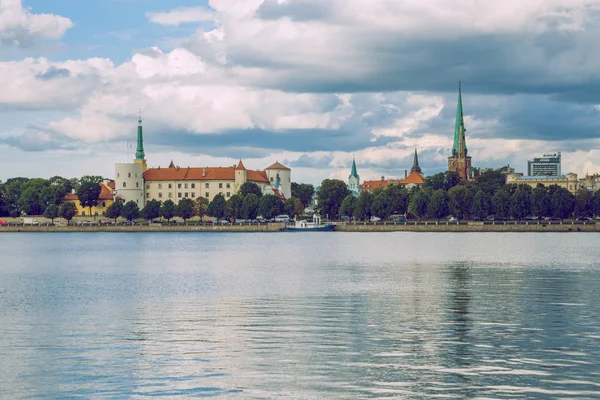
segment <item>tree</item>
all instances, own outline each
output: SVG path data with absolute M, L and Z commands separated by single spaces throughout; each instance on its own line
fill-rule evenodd
M 325 179 L 322 183 L 319 191 L 317 195 L 318 204 L 318 208 L 321 214 L 333 219 L 338 217 L 341 204 L 344 199 L 350 192 L 346 185 L 346 183 L 340 180 L 332 179 Z
M 480 175 L 475 178 L 475 186 L 480 190 L 492 196 L 500 189 L 505 185 L 506 181 L 506 176 L 499 171 L 485 171 Z
M 203 217 L 206 213 L 208 209 L 209 203 L 208 199 L 204 197 L 198 197 L 196 200 L 195 208 L 196 206 L 195 214 L 199 216 L 200 220 L 201 222 L 203 218 Z
M 552 195 L 551 203 L 552 205 L 552 212 L 553 216 L 558 217 L 563 219 L 571 216 L 575 206 L 575 196 L 566 189 L 561 187 L 557 187 Z
M 240 193 L 242 197 L 246 197 L 247 195 L 252 193 L 253 194 L 257 195 L 259 198 L 263 196 L 262 191 L 258 185 L 256 183 L 252 182 L 245 182 L 240 188 Z
M 592 217 L 594 213 L 594 197 L 593 193 L 587 190 L 583 189 L 578 191 L 575 197 L 576 202 L 574 210 L 575 216 L 580 217 Z
M 531 213 L 535 216 L 542 217 L 549 216 L 551 213 L 551 197 L 547 189 L 542 186 L 537 186 L 532 192 L 530 202 Z
M 473 197 L 472 192 L 465 186 L 460 185 L 452 188 L 448 191 L 448 195 L 450 200 L 449 208 L 451 213 L 456 217 L 460 219 L 467 219 L 469 215 L 471 208 Z
M 77 208 L 75 204 L 70 202 L 66 202 L 61 204 L 59 208 L 59 215 L 66 220 L 67 220 L 67 224 L 68 226 L 70 222 L 75 215 L 77 215 Z
M 97 206 L 99 197 L 101 192 L 101 186 L 97 183 L 93 181 L 86 180 L 81 183 L 78 190 L 77 194 L 80 203 L 83 208 L 88 207 L 89 211 L 89 215 L 93 215 L 92 214 L 91 208 Z
M 53 226 L 54 224 L 54 219 L 58 217 L 59 215 L 59 208 L 56 204 L 52 204 L 48 206 L 44 212 L 43 216 L 46 218 L 51 219 L 51 222 Z
M 351 217 L 353 216 L 357 201 L 358 200 L 354 197 L 355 196 L 351 194 L 345 197 L 340 207 L 340 216 Z
M 250 219 L 252 220 L 256 218 L 258 214 L 260 198 L 255 193 L 251 193 L 244 197 L 242 205 L 241 214 L 242 218 L 246 219 Z
M 517 219 L 522 219 L 530 213 L 530 190 L 526 190 L 524 187 L 519 187 L 515 193 L 511 196 L 510 211 L 512 216 Z
M 433 175 L 429 176 L 425 178 L 425 183 L 424 187 L 429 187 L 433 190 L 443 189 L 446 191 L 459 184 L 461 181 L 460 175 L 455 172 L 446 171 L 448 172 L 443 172 Z
M 471 213 L 470 213 L 473 217 L 477 217 L 482 219 L 487 217 L 490 213 L 492 200 L 490 194 L 480 189 L 474 196 L 471 208 Z
M 391 202 L 388 196 L 386 191 L 381 191 L 373 200 L 371 207 L 371 213 L 376 216 L 382 219 L 387 219 L 391 215 L 393 211 Z
M 207 211 L 207 214 L 215 218 L 220 219 L 224 218 L 226 215 L 226 201 L 222 194 L 217 194 L 209 204 Z M 249 193 L 246 197 L 250 195 Z M 255 196 L 257 195 L 253 194 Z
M 449 211 L 449 197 L 447 193 L 444 189 L 438 189 L 432 194 L 427 208 L 429 215 L 439 221 L 439 219 L 444 217 L 448 215 Z
M 174 202 L 170 199 L 168 199 L 161 204 L 160 211 L 160 216 L 164 218 L 169 222 L 176 214 L 175 213 L 175 206 Z
M 374 198 L 373 194 L 367 191 L 361 191 L 361 192 L 356 202 L 353 213 L 354 218 L 358 220 L 369 220 L 371 216 L 371 209 Z
M 299 199 L 303 206 L 306 208 L 310 203 L 314 194 L 314 186 L 310 184 L 300 184 L 292 181 L 291 187 L 291 191 L 292 197 Z
M 141 217 L 148 220 L 152 220 L 159 217 L 160 215 L 160 211 L 161 205 L 160 201 L 153 199 L 149 201 L 146 204 L 143 208 L 140 213 Z
M 21 215 L 22 208 L 19 206 L 19 202 L 21 195 L 23 185 L 30 179 L 22 177 L 18 177 L 16 178 L 11 178 L 6 181 L 4 185 L 5 199 L 5 206 L 6 210 L 11 217 L 15 218 Z
M 280 198 L 274 195 L 267 194 L 260 199 L 258 213 L 267 219 L 273 218 L 283 213 L 284 209 L 284 204 Z
M 127 220 L 131 223 L 134 219 L 136 219 L 140 217 L 140 211 L 138 206 L 136 202 L 134 201 L 130 201 L 126 203 L 125 204 L 122 209 L 121 216 Z
M 510 188 L 514 185 L 507 185 L 499 190 L 493 195 L 492 200 L 492 205 L 493 211 L 496 217 L 504 218 L 508 218 L 510 215 L 511 193 Z
M 226 203 L 226 212 L 227 216 L 230 220 L 234 220 L 240 218 L 241 218 L 241 213 L 243 198 L 241 195 L 235 194 L 228 199 Z
M 106 217 L 113 219 L 115 223 L 116 224 L 118 217 L 120 217 L 122 212 L 123 206 L 123 202 L 119 200 L 114 202 L 107 208 L 106 213 Z
M 401 186 L 389 186 L 385 191 L 387 195 L 387 198 L 390 203 L 392 213 L 406 214 L 410 200 L 410 196 L 409 192 L 405 187 Z
M 285 213 L 286 213 L 294 218 L 303 214 L 305 208 L 301 201 L 298 198 L 292 197 L 285 201 L 284 208 Z
M 183 219 L 185 224 L 187 219 L 191 218 L 194 214 L 194 201 L 189 198 L 182 198 L 178 203 L 175 209 L 175 214 Z
M 421 189 L 414 194 L 411 198 L 409 205 L 408 211 L 412 214 L 416 216 L 420 219 L 426 216 L 428 212 L 428 205 L 430 201 L 430 195 L 428 191 L 424 189 Z
M 594 214 L 598 216 L 599 214 L 600 216 L 600 190 L 599 190 L 594 193 Z
M 101 176 L 91 175 L 83 175 L 79 180 L 79 186 L 83 185 L 81 184 L 92 183 L 99 184 L 105 180 L 106 179 Z
M 43 195 L 48 186 L 47 180 L 37 178 L 35 179 L 31 179 L 23 183 L 20 188 L 21 193 L 18 199 L 18 204 L 20 209 L 30 215 L 42 215 L 46 206 L 43 200 Z

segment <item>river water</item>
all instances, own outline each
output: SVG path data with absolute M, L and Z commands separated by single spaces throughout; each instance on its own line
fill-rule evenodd
M 203 397 L 279 399 L 490 398 L 600 398 L 600 266 L 597 234 L 509 233 L 279 233 L 267 234 L 153 233 L 0 233 L 0 398 L 180 398 Z

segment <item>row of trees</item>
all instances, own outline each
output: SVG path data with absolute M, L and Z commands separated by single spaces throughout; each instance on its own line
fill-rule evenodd
M 556 186 L 544 187 L 540 185 L 533 189 L 527 185 L 506 185 L 504 175 L 494 170 L 481 175 L 473 182 L 462 182 L 456 173 L 441 173 L 426 178 L 426 183 L 422 188 L 414 187 L 409 190 L 400 186 L 394 186 L 369 192 L 363 191 L 357 199 L 350 193 L 344 182 L 337 180 L 324 180 L 317 197 L 319 211 L 330 218 L 349 217 L 359 220 L 368 220 L 372 215 L 384 219 L 393 214 L 410 214 L 415 217 L 439 219 L 451 215 L 461 219 L 478 218 L 485 218 L 492 215 L 497 217 L 521 219 L 529 215 L 568 218 L 573 216 L 580 217 L 589 217 L 600 214 L 600 191 L 593 193 L 584 189 L 574 195 L 564 188 Z
M 82 206 L 91 208 L 97 205 L 101 190 L 99 183 L 104 180 L 101 176 L 87 176 L 69 179 L 58 176 L 47 179 L 36 178 L 32 179 L 19 177 L 9 179 L 4 183 L 0 183 L 0 216 L 6 216 L 17 217 L 23 214 L 32 215 L 43 215 L 49 206 L 54 205 L 59 206 L 64 196 L 73 190 L 77 191 Z

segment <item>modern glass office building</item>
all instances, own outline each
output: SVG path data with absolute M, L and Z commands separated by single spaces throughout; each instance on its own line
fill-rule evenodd
M 555 154 L 546 154 L 541 157 L 528 161 L 528 176 L 561 176 L 561 153 L 559 152 Z

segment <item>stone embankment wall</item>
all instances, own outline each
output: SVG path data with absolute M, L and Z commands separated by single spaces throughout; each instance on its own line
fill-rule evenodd
M 467 223 L 455 224 L 443 222 L 438 223 L 434 222 L 430 222 L 417 224 L 389 223 L 366 224 L 358 222 L 359 223 L 350 223 L 338 224 L 335 231 L 348 232 L 390 232 L 394 231 L 411 232 L 600 232 L 600 224 L 589 224 L 555 223 L 551 224 L 525 223 L 517 224 L 508 222 L 504 223 L 487 224 L 475 222 Z
M 6 226 L 0 227 L 0 233 L 3 232 L 279 232 L 283 227 L 283 223 L 268 223 L 270 224 L 234 225 L 181 225 L 161 226 L 157 225 L 123 226 L 118 225 L 116 226 Z

